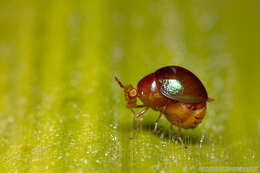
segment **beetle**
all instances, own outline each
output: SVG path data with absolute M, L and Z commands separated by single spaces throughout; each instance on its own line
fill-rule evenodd
M 155 122 L 155 124 L 153 132 L 155 136 L 157 128 L 160 118 L 164 115 L 172 125 L 178 126 L 178 132 L 177 137 L 181 144 L 186 148 L 183 141 L 181 137 L 181 128 L 185 129 L 194 128 L 199 124 L 200 124 L 205 115 L 206 111 L 207 102 L 213 101 L 214 99 L 208 97 L 207 91 L 202 83 L 197 76 L 188 70 L 182 67 L 178 66 L 168 66 L 160 68 L 153 73 L 149 74 L 140 80 L 137 85 L 137 90 L 131 84 L 123 85 L 117 77 L 114 77 L 120 87 L 124 89 L 125 98 L 126 102 L 126 107 L 130 109 L 134 116 L 134 134 L 132 138 L 134 138 L 138 128 L 137 123 L 137 119 L 146 112 L 150 108 L 156 111 L 161 112 Z M 135 113 L 134 108 L 145 108 L 138 113 Z M 143 102 L 143 105 L 137 105 L 137 97 Z

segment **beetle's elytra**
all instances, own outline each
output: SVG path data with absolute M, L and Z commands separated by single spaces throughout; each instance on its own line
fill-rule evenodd
M 213 99 L 209 98 L 206 90 L 201 81 L 193 73 L 186 69 L 182 67 L 176 66 L 168 66 L 159 69 L 153 73 L 146 76 L 138 82 L 137 89 L 133 88 L 132 84 L 124 85 L 115 77 L 116 80 L 125 93 L 125 98 L 127 102 L 126 106 L 133 112 L 134 116 L 135 132 L 137 129 L 137 125 L 136 120 L 150 108 L 156 111 L 161 112 L 155 123 L 154 134 L 156 134 L 157 125 L 163 113 L 170 123 L 178 127 L 179 127 L 178 134 L 178 138 L 180 142 L 184 145 L 182 140 L 180 136 L 180 132 L 181 128 L 195 128 L 202 120 L 205 115 L 206 109 L 206 103 L 209 101 L 213 101 Z M 134 108 L 139 108 L 141 107 L 145 108 L 140 112 L 135 114 Z M 137 99 L 138 97 L 143 103 L 143 105 L 136 105 Z

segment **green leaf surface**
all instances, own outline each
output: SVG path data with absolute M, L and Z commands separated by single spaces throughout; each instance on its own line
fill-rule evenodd
M 260 140 L 259 92 L 260 88 L 259 75 L 260 58 L 259 43 L 260 37 L 259 2 L 251 0 L 240 2 L 234 0 L 218 1 L 172 1 L 168 0 L 144 1 L 99 0 L 93 1 L 44 0 L 34 1 L 1 0 L 0 5 L 0 172 L 147 172 L 211 172 L 213 168 L 220 172 L 239 172 L 241 168 L 251 172 L 260 171 Z M 182 136 L 189 149 L 184 149 L 176 139 L 177 128 L 170 129 L 170 124 L 164 117 L 159 123 L 157 136 L 153 135 L 154 123 L 159 113 L 151 110 L 140 118 L 140 130 L 135 140 L 129 140 L 133 132 L 133 118 L 130 110 L 125 107 L 123 91 L 114 80 L 115 74 L 125 84 L 131 83 L 135 86 L 142 77 L 165 65 L 178 65 L 189 69 L 199 77 L 207 89 L 208 95 L 216 100 L 208 104 L 207 115 L 201 124 L 194 130 L 182 130 Z

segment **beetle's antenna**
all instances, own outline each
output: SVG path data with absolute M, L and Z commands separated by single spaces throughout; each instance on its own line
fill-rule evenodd
M 114 77 L 117 82 L 121 88 L 125 88 L 123 84 L 119 81 L 119 80 L 116 76 Z

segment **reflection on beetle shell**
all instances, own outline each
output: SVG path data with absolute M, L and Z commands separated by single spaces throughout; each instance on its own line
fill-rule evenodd
M 161 90 L 162 94 L 166 95 L 175 94 L 173 95 L 177 94 L 181 94 L 182 93 L 184 88 L 179 80 L 175 79 L 162 79 L 164 80 L 159 80 L 160 83 L 162 83 L 162 87 Z

